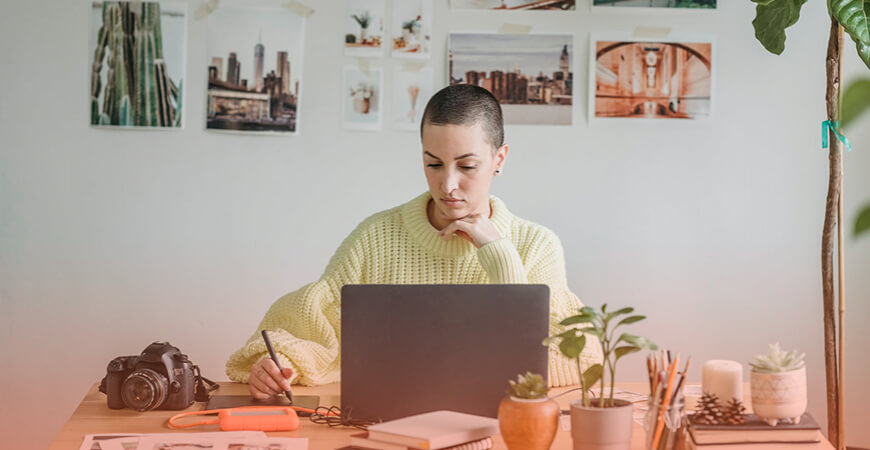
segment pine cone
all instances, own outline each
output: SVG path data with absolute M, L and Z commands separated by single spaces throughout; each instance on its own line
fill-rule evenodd
M 740 425 L 745 423 L 745 408 L 742 403 L 742 402 L 736 399 L 733 399 L 725 405 L 722 417 L 722 423 L 733 425 Z
M 698 424 L 705 424 L 714 425 L 722 423 L 723 413 L 718 397 L 714 394 L 704 393 L 699 400 L 694 417 L 694 422 Z

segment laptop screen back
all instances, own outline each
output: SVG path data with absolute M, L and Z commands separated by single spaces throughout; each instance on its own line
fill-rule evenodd
M 389 420 L 418 413 L 446 409 L 496 418 L 498 405 L 508 388 L 508 381 L 529 371 L 546 376 L 548 352 L 541 342 L 548 336 L 549 288 L 545 285 L 347 285 L 342 288 L 341 319 L 341 404 L 343 413 L 353 418 Z

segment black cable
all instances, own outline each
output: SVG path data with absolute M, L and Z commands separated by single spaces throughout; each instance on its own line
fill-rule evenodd
M 379 419 L 354 419 L 351 415 L 351 409 L 344 413 L 339 406 L 324 407 L 326 406 L 318 406 L 313 413 L 309 417 L 312 422 L 316 424 L 324 424 L 330 427 L 352 427 L 362 430 L 366 430 L 368 426 L 383 422 Z

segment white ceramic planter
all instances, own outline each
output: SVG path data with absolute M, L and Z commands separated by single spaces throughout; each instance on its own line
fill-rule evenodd
M 798 423 L 802 414 L 806 411 L 807 404 L 806 383 L 806 370 L 804 366 L 799 369 L 780 373 L 764 373 L 751 371 L 750 376 L 752 409 L 754 413 L 773 427 L 781 420 L 788 419 L 794 423 Z
M 631 442 L 633 405 L 627 401 L 615 399 L 616 406 L 607 408 L 587 407 L 582 407 L 582 400 L 571 401 L 571 429 L 573 444 L 573 450 L 630 450 Z

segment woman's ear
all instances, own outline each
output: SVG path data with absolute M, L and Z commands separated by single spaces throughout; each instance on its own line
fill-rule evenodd
M 495 163 L 495 176 L 500 175 L 503 170 L 509 148 L 508 144 L 504 144 L 498 148 L 494 155 Z

